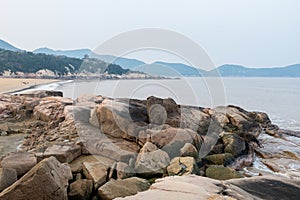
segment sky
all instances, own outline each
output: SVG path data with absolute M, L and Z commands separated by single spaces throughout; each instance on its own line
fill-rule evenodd
M 94 49 L 110 38 L 124 32 L 142 28 L 152 27 L 172 30 L 188 37 L 202 47 L 217 66 L 224 64 L 239 64 L 250 67 L 268 67 L 285 66 L 291 64 L 300 63 L 300 0 L 294 0 L 174 0 L 84 0 L 0 0 L 0 39 L 7 41 L 19 48 L 30 51 L 42 47 L 47 47 L 60 50 L 86 48 Z M 157 53 L 142 52 L 127 56 L 150 62 L 160 60 L 170 62 L 179 62 L 179 57 Z

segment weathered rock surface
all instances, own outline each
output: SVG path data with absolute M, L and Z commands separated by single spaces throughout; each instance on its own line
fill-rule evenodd
M 27 172 L 37 164 L 37 160 L 34 154 L 26 153 L 12 153 L 7 156 L 1 161 L 1 166 L 4 168 L 8 168 L 15 169 L 17 173 L 17 176 L 19 176 L 23 175 Z
M 183 157 L 194 157 L 196 160 L 199 156 L 198 150 L 195 147 L 195 146 L 190 143 L 186 143 L 180 150 L 180 156 Z
M 56 157 L 56 159 L 63 163 L 68 163 L 70 162 L 81 155 L 81 147 L 77 145 L 71 146 L 64 146 L 58 145 L 54 145 L 50 147 L 48 147 L 43 153 L 39 153 L 38 152 L 37 157 L 39 161 L 45 158 L 51 157 L 52 156 Z
M 90 180 L 92 180 L 96 189 L 100 187 L 102 185 L 107 181 L 107 172 L 108 168 L 102 163 L 100 162 L 96 162 L 90 163 L 84 162 L 83 165 L 83 172 L 86 177 Z
M 107 183 L 98 189 L 98 193 L 102 200 L 110 200 L 114 199 L 118 197 L 124 197 L 137 194 L 139 192 L 145 191 L 145 190 L 149 189 L 150 185 L 148 181 L 147 180 L 135 177 L 119 180 L 111 180 Z
M 71 171 L 69 167 L 60 163 L 53 157 L 44 160 L 39 163 L 20 179 L 12 185 L 0 193 L 0 199 L 7 200 L 12 200 L 10 199 L 18 200 L 31 199 L 42 200 L 46 199 L 61 200 L 67 200 L 67 193 L 68 181 L 72 176 Z
M 167 177 L 162 179 L 158 179 L 147 191 L 141 192 L 136 195 L 123 198 L 117 198 L 117 200 L 125 199 L 128 200 L 134 200 L 141 199 L 145 200 L 160 199 L 172 199 L 176 200 L 185 199 L 193 200 L 222 199 L 232 200 L 249 199 L 290 199 L 295 200 L 299 198 L 300 181 L 296 180 L 266 176 L 268 177 L 257 177 L 242 179 L 235 179 L 227 181 L 220 181 L 211 179 L 204 177 L 192 175 L 187 176 L 183 176 Z
M 0 192 L 11 185 L 15 182 L 17 181 L 17 173 L 15 169 L 7 168 L 0 168 Z
M 234 158 L 232 154 L 228 153 L 223 153 L 225 154 L 216 154 L 210 155 L 205 157 L 205 160 L 209 163 L 207 164 L 222 165 L 227 165 L 233 162 L 234 160 Z
M 222 139 L 225 146 L 225 150 L 224 148 L 225 153 L 230 153 L 234 156 L 237 156 L 241 154 L 246 148 L 245 142 L 241 137 L 236 134 L 228 133 L 224 133 Z
M 211 165 L 213 166 L 209 166 L 206 170 L 206 175 L 207 177 L 219 180 L 225 180 L 237 178 L 242 178 L 243 176 L 243 175 L 236 171 L 228 167 L 226 167 L 215 165 Z
M 169 166 L 167 167 L 167 171 L 169 176 L 180 175 L 180 176 L 183 175 L 195 174 L 199 175 L 199 169 L 194 158 L 192 157 L 177 157 L 173 159 L 172 159 Z
M 93 183 L 91 180 L 87 180 L 80 179 L 70 184 L 70 190 L 68 194 L 68 199 L 71 200 L 88 200 L 91 195 L 91 194 L 93 190 Z
M 143 147 L 138 155 L 137 160 L 136 158 L 135 169 L 136 173 L 143 177 L 151 177 L 157 175 L 161 175 L 164 173 L 164 169 L 169 165 L 170 159 L 167 153 L 159 149 L 153 144 L 149 142 L 147 142 Z

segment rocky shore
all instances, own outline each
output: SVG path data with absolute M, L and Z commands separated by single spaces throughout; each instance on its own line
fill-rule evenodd
M 230 105 L 225 107 L 207 108 L 179 105 L 172 99 L 162 99 L 151 96 L 144 100 L 128 99 L 113 99 L 101 96 L 83 96 L 75 100 L 64 98 L 62 93 L 57 91 L 37 91 L 28 93 L 17 95 L 0 94 L 0 199 L 122 199 L 234 199 L 300 199 L 300 133 L 281 129 L 273 124 L 266 113 L 247 111 L 239 107 Z M 21 141 L 22 145 L 17 146 L 15 140 Z

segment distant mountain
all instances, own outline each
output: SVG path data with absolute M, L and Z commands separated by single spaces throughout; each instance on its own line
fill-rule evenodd
M 174 70 L 176 74 L 177 73 L 182 76 L 200 76 L 205 75 L 206 71 L 199 68 L 197 68 L 187 65 L 180 63 L 171 63 L 163 62 L 157 61 L 159 62 L 152 63 L 155 64 L 162 65 L 167 67 L 171 70 Z
M 207 73 L 206 76 L 215 76 L 219 72 L 221 76 L 226 77 L 300 77 L 300 64 L 295 64 L 297 65 L 291 65 L 286 67 L 266 68 L 248 68 L 243 66 L 237 65 L 225 65 L 218 67 L 218 68 Z
M 0 39 L 0 49 L 8 50 L 13 51 L 20 51 L 22 50 L 15 47 L 7 42 Z
M 70 50 L 55 50 L 47 48 L 41 48 L 34 50 L 33 53 L 43 53 L 48 55 L 52 55 L 63 56 L 77 58 L 84 58 L 85 55 L 87 55 L 91 54 L 92 51 L 88 49 L 84 49 Z
M 145 64 L 145 63 L 139 60 L 135 59 L 128 58 L 122 57 L 118 57 L 110 55 L 99 55 L 95 53 L 92 53 L 88 56 L 95 58 L 97 58 L 104 61 L 108 63 L 116 64 L 122 66 L 122 68 L 126 69 L 130 69 L 131 70 L 136 71 L 138 67 Z

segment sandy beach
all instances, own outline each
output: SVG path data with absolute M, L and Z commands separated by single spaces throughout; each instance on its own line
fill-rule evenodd
M 60 81 L 56 79 L 33 79 L 15 78 L 0 78 L 0 93 L 5 93 L 12 92 L 24 89 L 37 85 L 45 84 Z

